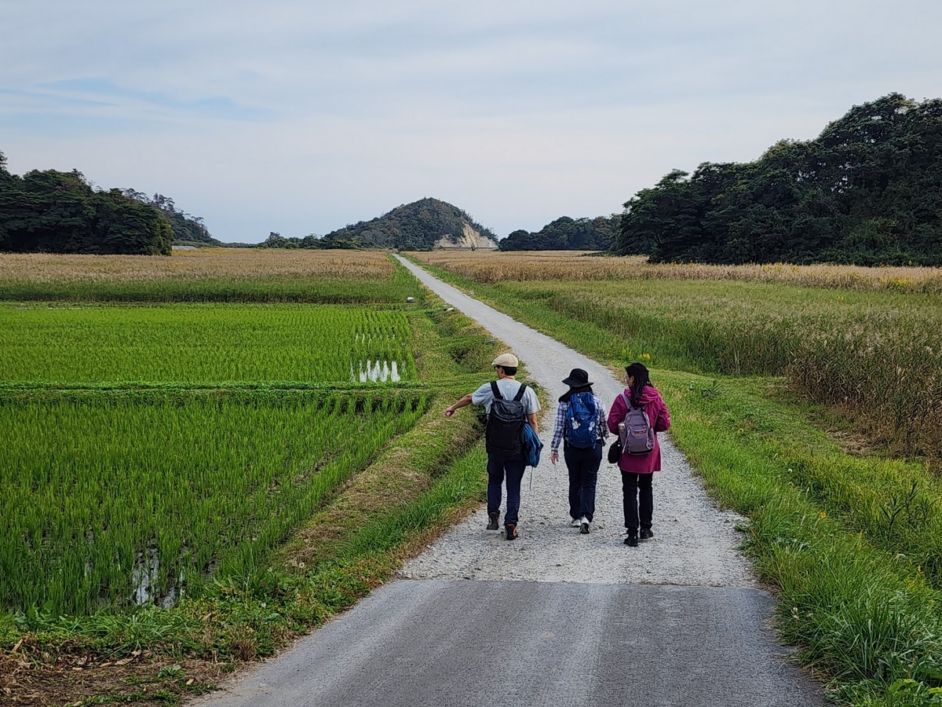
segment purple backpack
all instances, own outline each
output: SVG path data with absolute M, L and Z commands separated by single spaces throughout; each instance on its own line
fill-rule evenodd
M 654 449 L 655 433 L 648 416 L 643 406 L 634 407 L 623 391 L 622 396 L 625 400 L 627 407 L 627 411 L 622 423 L 619 427 L 619 439 L 621 443 L 623 454 L 634 455 L 643 455 L 651 453 Z

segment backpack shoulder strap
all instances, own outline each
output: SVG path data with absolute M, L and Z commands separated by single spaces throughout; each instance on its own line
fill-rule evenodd
M 490 384 L 493 395 L 496 400 L 502 400 L 503 398 L 500 392 L 496 381 L 491 381 Z
M 628 412 L 629 411 L 633 408 L 630 398 L 622 391 L 621 395 L 625 401 L 627 408 Z
M 520 387 L 513 400 L 518 402 L 522 399 L 527 387 L 527 384 L 521 384 Z

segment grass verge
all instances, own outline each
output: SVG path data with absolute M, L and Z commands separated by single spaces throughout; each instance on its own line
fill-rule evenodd
M 698 470 L 715 498 L 749 517 L 745 547 L 760 578 L 774 586 L 778 596 L 777 615 L 781 637 L 800 647 L 800 660 L 830 680 L 835 697 L 846 703 L 864 705 L 930 705 L 942 683 L 942 594 L 925 572 L 919 554 L 905 554 L 887 545 L 884 535 L 859 530 L 862 504 L 852 496 L 883 489 L 889 502 L 897 474 L 919 475 L 918 465 L 887 464 L 884 460 L 851 459 L 793 409 L 771 401 L 756 392 L 756 381 L 719 381 L 677 372 L 657 371 L 657 382 L 672 411 L 672 437 Z M 867 487 L 855 487 L 838 469 L 867 468 L 873 475 Z

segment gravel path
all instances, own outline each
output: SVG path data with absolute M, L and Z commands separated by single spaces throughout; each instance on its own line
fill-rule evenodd
M 599 476 L 595 522 L 589 535 L 581 535 L 578 529 L 569 527 L 567 474 L 562 460 L 555 468 L 548 460 L 557 398 L 567 388 L 560 382 L 574 366 L 587 370 L 597 395 L 609 406 L 623 388 L 611 371 L 577 352 L 456 290 L 401 257 L 400 261 L 439 297 L 480 323 L 498 339 L 506 343 L 525 365 L 530 376 L 550 392 L 545 401 L 540 435 L 547 449 L 537 470 L 528 469 L 524 479 L 518 539 L 510 543 L 497 532 L 483 530 L 487 519 L 483 507 L 402 568 L 400 577 L 412 579 L 463 579 L 616 584 L 662 584 L 730 587 L 757 587 L 746 560 L 736 549 L 741 539 L 734 526 L 743 519 L 733 512 L 719 510 L 708 497 L 683 454 L 673 444 L 669 435 L 659 435 L 662 448 L 663 470 L 654 476 L 654 538 L 633 549 L 625 546 L 620 472 L 604 460 Z M 481 371 L 482 383 L 490 377 L 490 371 Z M 472 414 L 468 408 L 456 414 Z

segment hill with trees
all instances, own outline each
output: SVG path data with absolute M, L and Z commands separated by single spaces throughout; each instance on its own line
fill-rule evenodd
M 516 230 L 500 242 L 500 251 L 541 250 L 609 250 L 612 246 L 619 229 L 621 215 L 614 215 L 610 217 L 583 218 L 575 219 L 565 216 L 555 220 L 537 232 L 529 232 L 525 230 Z
M 21 177 L 8 172 L 5 157 L 0 151 L 0 251 L 107 254 L 169 254 L 173 245 L 224 245 L 212 237 L 201 219 L 177 209 L 171 198 L 156 193 L 152 198 L 133 189 L 96 190 L 80 171 L 32 170 Z
M 158 210 L 126 196 L 118 189 L 95 190 L 79 171 L 32 170 L 21 177 L 7 172 L 5 155 L 0 152 L 0 251 L 25 252 L 170 255 L 173 230 L 170 224 Z
M 402 205 L 375 219 L 350 225 L 325 235 L 321 240 L 321 247 L 393 248 L 405 250 L 430 250 L 434 248 L 497 248 L 497 237 L 493 232 L 477 223 L 464 211 L 446 202 L 431 198 L 425 198 L 409 204 Z
M 873 102 L 853 107 L 845 116 L 827 126 L 817 139 L 806 141 L 783 140 L 751 163 L 703 163 L 691 174 L 676 169 L 651 188 L 641 190 L 627 202 L 614 249 L 618 254 L 649 253 L 653 262 L 761 263 L 765 262 L 942 265 L 942 100 L 913 101 L 895 92 Z
M 173 199 L 158 193 L 151 197 L 132 188 L 123 190 L 123 195 L 148 205 L 161 212 L 170 224 L 173 238 L 173 245 L 213 246 L 220 246 L 225 244 L 213 238 L 204 223 L 202 217 L 194 216 L 177 209 Z

